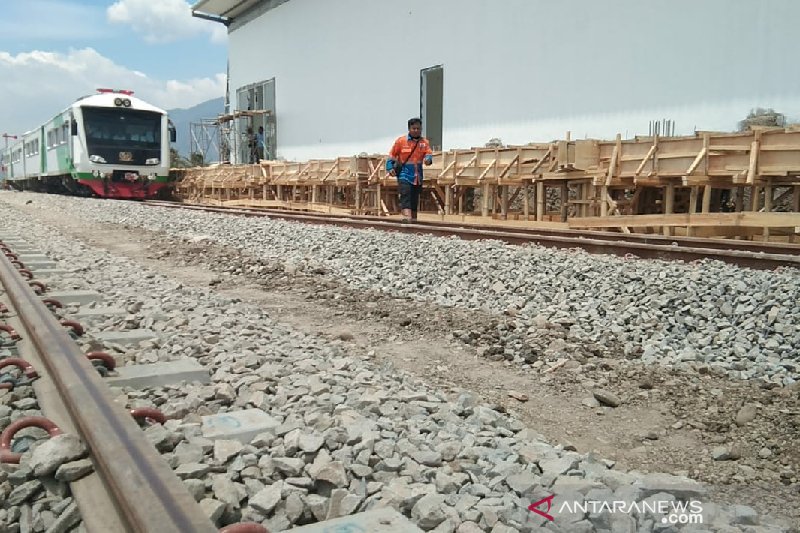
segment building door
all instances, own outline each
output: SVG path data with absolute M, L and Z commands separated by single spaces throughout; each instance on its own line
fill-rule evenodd
M 443 68 L 441 64 L 421 70 L 420 85 L 420 115 L 423 121 L 423 127 L 424 135 L 428 140 L 434 150 L 442 150 L 443 122 Z
M 236 138 L 232 144 L 236 147 L 237 163 L 249 163 L 262 155 L 255 155 L 252 139 L 259 132 L 259 128 L 264 128 L 265 146 L 263 159 L 275 159 L 277 148 L 277 134 L 275 86 L 275 78 L 242 87 L 237 90 L 237 111 L 241 112 L 235 121 L 234 134 Z

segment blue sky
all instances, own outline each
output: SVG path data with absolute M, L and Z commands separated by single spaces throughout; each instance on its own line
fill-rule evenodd
M 97 87 L 126 88 L 153 104 L 169 109 L 190 107 L 206 100 L 224 95 L 227 54 L 227 35 L 224 25 L 190 17 L 190 7 L 196 2 L 183 0 L 0 0 L 3 15 L 0 19 L 0 131 L 11 133 L 21 133 L 31 129 L 83 95 L 93 93 Z

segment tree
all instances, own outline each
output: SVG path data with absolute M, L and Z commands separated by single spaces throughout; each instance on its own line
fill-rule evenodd
M 776 112 L 771 108 L 753 108 L 746 118 L 739 122 L 738 131 L 742 132 L 749 131 L 755 126 L 765 126 L 784 127 L 786 124 L 786 118 L 784 114 Z
M 198 152 L 192 152 L 189 157 L 188 165 L 194 167 L 201 166 L 205 166 L 205 163 L 203 154 Z
M 191 166 L 189 162 L 185 158 L 181 157 L 175 148 L 170 148 L 170 166 L 173 168 L 185 168 Z

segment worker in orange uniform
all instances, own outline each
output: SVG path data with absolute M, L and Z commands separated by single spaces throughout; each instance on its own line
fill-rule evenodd
M 386 169 L 390 175 L 397 177 L 401 212 L 403 217 L 402 222 L 406 223 L 417 219 L 419 196 L 422 189 L 423 174 L 422 165 L 432 165 L 432 152 L 429 141 L 422 136 L 422 120 L 418 118 L 410 118 L 408 122 L 408 134 L 400 137 L 393 144 L 386 165 Z

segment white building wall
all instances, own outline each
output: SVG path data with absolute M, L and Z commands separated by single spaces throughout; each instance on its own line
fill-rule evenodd
M 230 32 L 230 86 L 232 99 L 239 87 L 275 77 L 279 157 L 299 160 L 388 151 L 393 139 L 405 131 L 407 118 L 419 115 L 420 70 L 441 63 L 444 69 L 444 149 L 480 146 L 494 136 L 511 145 L 562 138 L 568 129 L 574 137 L 612 138 L 618 132 L 624 135 L 647 134 L 649 120 L 665 118 L 676 120 L 678 134 L 691 134 L 695 129 L 731 131 L 753 106 L 771 107 L 792 117 L 800 111 L 800 68 L 797 64 L 796 22 L 800 19 L 800 0 L 290 0 Z

